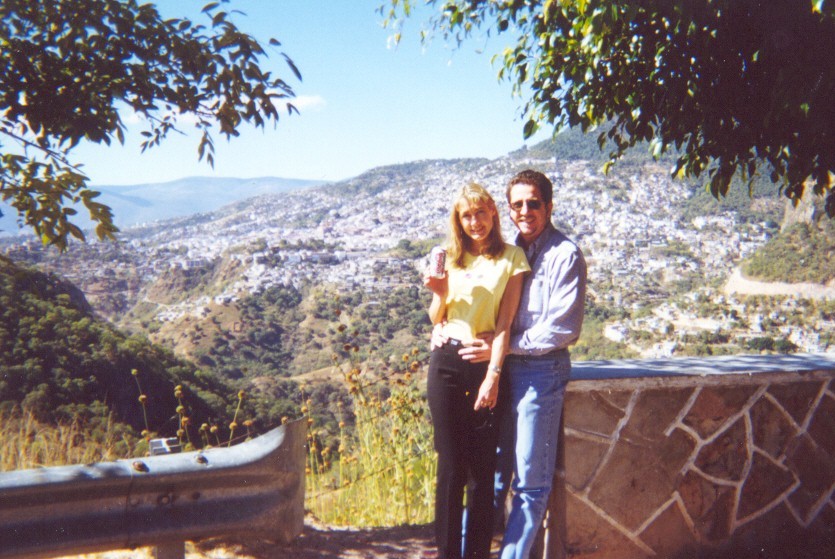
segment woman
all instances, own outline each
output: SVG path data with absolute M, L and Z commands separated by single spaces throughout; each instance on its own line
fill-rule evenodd
M 492 409 L 496 406 L 501 367 L 508 344 L 509 329 L 520 298 L 523 274 L 530 269 L 522 249 L 503 242 L 498 212 L 494 200 L 482 186 L 474 183 L 463 188 L 455 199 L 451 213 L 445 275 L 440 278 L 425 276 L 424 283 L 433 293 L 429 314 L 434 325 L 441 325 L 446 343 L 432 350 L 428 378 L 428 398 L 434 429 L 434 442 L 438 457 L 435 512 L 436 540 L 441 558 L 488 559 L 492 534 L 493 489 L 498 425 L 492 420 Z M 473 363 L 462 359 L 457 353 L 462 346 L 473 341 L 478 333 L 494 332 L 490 363 Z M 466 486 L 467 492 L 466 528 L 462 550 L 462 503 Z

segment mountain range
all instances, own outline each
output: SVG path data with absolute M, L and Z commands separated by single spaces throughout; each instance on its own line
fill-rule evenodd
M 276 194 L 321 184 L 321 181 L 273 177 L 246 178 L 187 177 L 170 182 L 119 186 L 115 185 L 92 186 L 91 189 L 101 193 L 97 200 L 113 209 L 115 224 L 121 229 L 194 214 L 213 211 L 231 203 L 261 195 Z M 4 202 L 0 202 L 0 235 L 27 234 L 28 230 L 18 228 L 16 210 Z M 91 223 L 84 209 L 80 206 L 76 223 L 83 229 L 91 228 Z
M 751 195 L 745 185 L 736 184 L 725 198 L 717 200 L 695 180 L 671 179 L 672 154 L 656 160 L 637 147 L 604 175 L 605 154 L 598 149 L 594 136 L 570 130 L 551 141 L 524 148 L 495 159 L 479 158 L 416 161 L 371 169 L 349 180 L 328 184 L 288 183 L 282 191 L 248 197 L 261 189 L 280 188 L 280 179 L 240 180 L 227 183 L 194 179 L 144 187 L 119 193 L 131 206 L 114 208 L 119 223 L 136 206 L 176 206 L 186 214 L 122 229 L 117 242 L 73 243 L 65 254 L 41 246 L 32 236 L 0 240 L 0 246 L 12 260 L 36 264 L 77 284 L 100 315 L 131 331 L 141 331 L 191 359 L 211 350 L 209 337 L 197 335 L 203 323 L 219 324 L 239 338 L 247 336 L 247 326 L 227 306 L 263 292 L 288 286 L 305 292 L 331 289 L 343 294 L 420 287 L 417 271 L 426 252 L 446 234 L 451 196 L 470 180 L 484 184 L 502 208 L 505 184 L 519 169 L 534 168 L 547 173 L 555 183 L 553 222 L 581 245 L 589 261 L 590 295 L 598 304 L 617 309 L 630 309 L 641 319 L 641 310 L 670 306 L 652 319 L 653 338 L 662 338 L 672 321 L 682 324 L 676 337 L 689 340 L 699 335 L 686 300 L 716 299 L 718 305 L 735 304 L 722 299 L 722 287 L 740 263 L 763 247 L 779 230 L 786 206 L 768 180 L 754 183 Z M 652 358 L 668 353 L 640 341 L 634 349 Z M 509 240 L 515 230 L 503 208 L 502 229 Z M 800 346 L 811 352 L 829 343 L 815 339 Z M 785 266 L 790 276 L 769 279 L 793 283 L 794 264 Z M 319 358 L 294 364 L 290 369 L 299 373 Z M 796 251 L 783 249 L 781 259 L 788 262 Z M 623 320 L 617 329 L 636 329 L 636 325 Z M 739 332 L 737 339 L 743 340 L 757 332 Z M 751 313 L 754 321 L 758 311 L 739 309 L 736 314 Z M 328 348 L 322 344 L 317 352 L 328 357 Z M 187 202 L 198 197 L 203 206 Z M 238 200 L 221 205 L 232 196 Z
M 97 316 L 119 328 L 160 345 L 206 374 L 262 395 L 272 408 L 261 413 L 273 420 L 289 413 L 290 379 L 334 379 L 334 356 L 383 367 L 416 350 L 419 359 L 425 358 L 426 303 L 418 272 L 430 247 L 445 235 L 452 196 L 462 185 L 475 180 L 485 185 L 502 208 L 502 229 L 508 239 L 514 231 L 503 205 L 504 187 L 511 176 L 525 167 L 545 171 L 555 183 L 553 222 L 581 244 L 589 264 L 588 314 L 582 338 L 571 354 L 579 359 L 733 353 L 783 342 L 809 352 L 835 347 L 835 325 L 830 308 L 806 310 L 799 319 L 779 307 L 793 301 L 738 300 L 723 293 L 722 286 L 741 261 L 761 248 L 778 232 L 784 204 L 768 185 L 755 185 L 753 198 L 740 185 L 726 198 L 718 202 L 696 182 L 670 178 L 671 158 L 656 160 L 639 151 L 622 160 L 606 175 L 600 171 L 604 158 L 591 135 L 570 134 L 493 159 L 424 160 L 375 168 L 351 179 L 328 185 L 278 179 L 187 179 L 161 185 L 122 187 L 110 201 L 122 230 L 116 242 L 73 242 L 65 254 L 41 245 L 32 235 L 0 239 L 0 250 L 12 261 L 64 278 L 76 285 Z M 176 209 L 176 217 L 150 220 Z

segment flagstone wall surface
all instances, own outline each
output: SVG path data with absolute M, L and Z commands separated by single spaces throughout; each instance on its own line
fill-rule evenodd
M 835 354 L 816 355 L 736 357 L 732 358 L 576 363 L 565 400 L 562 458 L 564 462 L 564 486 L 555 491 L 552 507 L 558 507 L 553 516 L 564 516 L 562 554 L 569 557 L 618 559 L 649 558 L 760 558 L 835 557 Z

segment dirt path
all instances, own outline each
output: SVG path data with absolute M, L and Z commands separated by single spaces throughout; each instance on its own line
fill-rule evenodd
M 218 546 L 216 542 L 207 542 L 193 546 L 194 553 L 188 553 L 186 559 L 243 559 L 247 558 L 256 559 L 428 559 L 435 556 L 431 526 L 427 525 L 363 529 L 348 529 L 316 526 L 306 521 L 302 534 L 288 545 L 267 544 L 258 542 L 248 543 L 234 543 L 226 542 Z
M 802 298 L 813 299 L 835 299 L 835 286 L 832 282 L 828 285 L 809 283 L 761 282 L 744 278 L 739 268 L 735 268 L 724 287 L 724 292 L 728 294 L 737 293 L 745 295 L 794 295 Z
M 282 545 L 253 541 L 208 540 L 195 543 L 187 542 L 185 559 L 428 559 L 436 557 L 431 525 L 422 525 L 381 528 L 353 529 L 323 526 L 306 517 L 302 534 L 291 543 Z M 131 550 L 118 550 L 109 552 L 68 557 L 57 559 L 154 559 L 154 548 L 139 548 Z

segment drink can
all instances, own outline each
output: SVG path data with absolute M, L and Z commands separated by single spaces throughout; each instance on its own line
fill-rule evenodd
M 438 278 L 443 277 L 444 275 L 446 252 L 442 247 L 437 246 L 432 249 L 430 254 L 429 271 L 430 276 Z

